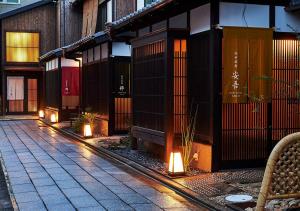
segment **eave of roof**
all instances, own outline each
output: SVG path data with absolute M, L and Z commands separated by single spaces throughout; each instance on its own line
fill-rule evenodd
M 64 47 L 63 48 L 66 54 L 71 54 L 76 52 L 85 50 L 91 47 L 92 46 L 105 42 L 111 40 L 109 33 L 105 31 L 101 31 L 91 35 L 85 37 L 80 40 L 69 45 Z
M 63 56 L 63 50 L 62 48 L 59 48 L 55 49 L 51 51 L 50 51 L 43 55 L 39 58 L 40 60 L 40 62 L 46 62 L 54 58 L 57 58 Z
M 158 0 L 154 2 L 141 9 L 130 14 L 116 21 L 111 23 L 111 30 L 118 30 L 136 20 L 152 12 L 162 8 L 167 5 L 174 1 L 175 0 Z
M 32 9 L 42 6 L 52 3 L 54 3 L 54 1 L 52 0 L 41 0 L 43 1 L 39 1 L 29 5 L 27 5 L 23 7 L 18 8 L 14 10 L 4 13 L 0 15 L 0 19 L 2 19 L 10 17 L 16 15 L 20 13 L 25 12 Z

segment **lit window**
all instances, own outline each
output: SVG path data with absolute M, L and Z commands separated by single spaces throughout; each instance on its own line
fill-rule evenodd
M 6 61 L 9 62 L 38 62 L 39 54 L 39 33 L 14 32 L 6 32 Z
M 20 0 L 0 0 L 0 5 L 1 3 L 6 4 L 20 4 Z

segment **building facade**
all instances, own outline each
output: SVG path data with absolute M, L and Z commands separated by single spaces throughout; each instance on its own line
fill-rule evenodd
M 197 113 L 192 156 L 196 154 L 197 159 L 192 164 L 206 171 L 215 171 L 220 169 L 261 166 L 265 163 L 274 144 L 287 134 L 299 130 L 300 125 L 299 118 L 296 114 L 299 107 L 295 91 L 289 90 L 288 86 L 277 82 L 284 81 L 288 84 L 294 84 L 298 79 L 299 56 L 298 51 L 299 13 L 296 6 L 288 1 L 275 1 L 271 4 L 267 1 L 252 1 L 248 3 L 241 1 L 161 1 L 153 4 L 145 9 L 112 24 L 111 32 L 116 34 L 128 31 L 136 31 L 136 37 L 129 39 L 132 46 L 132 75 L 133 135 L 151 150 L 157 153 L 167 161 L 171 152 L 175 150 L 181 150 L 182 131 L 188 127 L 190 116 Z
M 31 113 L 33 114 L 37 112 L 41 103 L 43 95 L 42 93 L 43 87 L 43 71 L 39 64 L 39 56 L 44 53 L 56 47 L 55 38 L 56 24 L 47 17 L 55 17 L 56 13 L 56 8 L 54 4 L 49 1 L 45 1 L 42 3 L 36 4 L 36 3 L 26 6 L 25 12 L 22 7 L 1 14 L 1 86 L 1 105 L 3 114 L 20 114 Z
M 80 109 L 96 113 L 99 133 L 109 135 L 120 132 L 117 125 L 131 126 L 131 130 L 138 143 L 167 161 L 171 151 L 181 150 L 182 133 L 189 126 L 191 116 L 196 115 L 192 155 L 196 154 L 197 160 L 193 160 L 193 165 L 206 171 L 213 171 L 228 168 L 259 166 L 264 164 L 274 144 L 285 135 L 299 129 L 300 125 L 299 118 L 290 114 L 299 108 L 294 92 L 286 90 L 288 96 L 281 97 L 278 90 L 287 89 L 282 84 L 278 85 L 275 81 L 285 81 L 291 83 L 297 79 L 296 70 L 298 66 L 297 34 L 300 29 L 297 1 L 253 1 L 249 4 L 242 1 L 186 1 L 180 0 L 148 1 L 91 1 L 83 2 L 82 8 L 83 12 L 82 39 L 63 48 L 64 56 L 82 55 L 80 86 Z M 122 124 L 129 118 L 130 125 Z M 120 86 L 124 92 L 120 92 Z

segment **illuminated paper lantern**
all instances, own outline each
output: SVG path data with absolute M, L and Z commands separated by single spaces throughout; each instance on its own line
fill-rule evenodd
M 45 114 L 43 110 L 40 110 L 39 113 L 39 118 L 43 118 L 41 119 L 45 118 Z
M 51 114 L 50 121 L 51 119 L 51 123 L 56 123 L 57 121 L 57 119 L 56 114 Z
M 172 175 L 183 175 L 185 174 L 184 169 L 182 157 L 180 152 L 171 152 L 170 156 L 169 165 L 169 174 Z
M 92 137 L 92 132 L 91 125 L 89 124 L 85 124 L 84 127 L 84 137 Z

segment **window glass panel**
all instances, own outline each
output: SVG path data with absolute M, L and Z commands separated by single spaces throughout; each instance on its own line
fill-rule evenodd
M 9 62 L 38 62 L 39 54 L 39 34 L 37 33 L 12 32 L 6 32 L 6 61 Z

